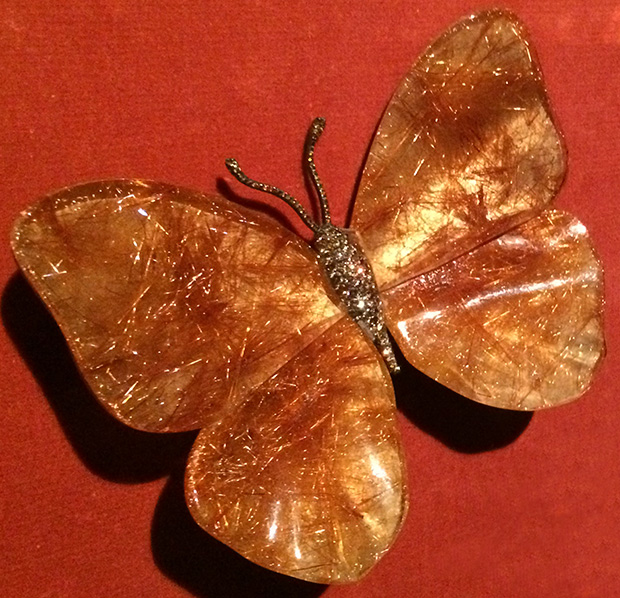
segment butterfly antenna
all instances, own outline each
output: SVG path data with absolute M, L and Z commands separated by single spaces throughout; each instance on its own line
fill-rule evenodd
M 304 223 L 315 233 L 318 233 L 319 227 L 309 216 L 298 201 L 294 197 L 282 190 L 274 186 L 259 182 L 252 179 L 243 173 L 238 163 L 235 159 L 227 159 L 225 163 L 228 170 L 239 182 L 253 189 L 274 195 L 282 200 L 290 206 L 298 215 Z
M 319 117 L 314 119 L 307 135 L 304 152 L 304 161 L 307 168 L 306 174 L 310 177 L 318 196 L 320 205 L 322 223 L 326 224 L 331 222 L 330 212 L 326 194 L 322 183 L 318 175 L 314 159 L 314 148 L 325 127 L 325 118 Z

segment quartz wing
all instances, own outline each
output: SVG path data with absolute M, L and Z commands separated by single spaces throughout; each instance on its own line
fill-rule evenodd
M 187 469 L 186 498 L 194 517 L 208 532 L 259 565 L 316 583 L 339 583 L 355 581 L 365 574 L 391 545 L 404 519 L 407 504 L 404 466 L 398 434 L 393 392 L 385 365 L 368 339 L 349 318 L 341 319 L 258 387 L 252 391 L 236 409 L 230 409 L 219 423 L 204 428 L 197 439 Z
M 558 211 L 548 211 L 452 262 L 392 288 L 383 295 L 388 325 L 407 359 L 419 370 L 464 396 L 497 407 L 522 410 L 530 410 L 558 405 L 575 399 L 586 390 L 604 353 L 603 322 L 603 272 L 584 226 L 572 216 Z
M 553 123 L 535 55 L 522 26 L 512 14 L 501 11 L 487 11 L 459 22 L 431 44 L 405 77 L 392 98 L 380 123 L 363 173 L 352 219 L 352 227 L 358 231 L 382 289 L 441 265 L 535 215 L 554 197 L 564 177 L 565 157 L 562 141 Z
M 52 312 L 64 334 L 83 375 L 106 408 L 127 425 L 150 431 L 175 431 L 202 427 L 235 407 L 246 394 L 269 379 L 284 363 L 319 336 L 342 313 L 324 290 L 323 277 L 314 256 L 302 240 L 267 217 L 231 203 L 221 197 L 210 197 L 168 185 L 134 181 L 107 181 L 69 188 L 44 200 L 20 216 L 11 241 L 19 266 Z

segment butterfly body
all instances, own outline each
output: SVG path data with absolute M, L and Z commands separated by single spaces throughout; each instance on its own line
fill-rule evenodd
M 320 226 L 313 241 L 313 247 L 331 285 L 342 301 L 350 317 L 360 326 L 373 342 L 383 357 L 392 373 L 397 373 L 399 369 L 387 331 L 378 289 L 371 265 L 365 255 L 353 231 L 348 231 L 328 223 Z

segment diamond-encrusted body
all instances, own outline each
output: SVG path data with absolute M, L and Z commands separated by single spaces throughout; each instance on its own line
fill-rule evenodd
M 370 265 L 353 231 L 345 230 L 329 223 L 321 225 L 313 240 L 313 246 L 330 284 L 341 300 L 350 316 L 362 329 L 372 341 L 382 355 L 390 371 L 395 374 L 399 369 L 387 331 L 377 284 Z

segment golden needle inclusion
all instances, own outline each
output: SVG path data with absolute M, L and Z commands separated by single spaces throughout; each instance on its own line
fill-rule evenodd
M 188 503 L 195 518 L 205 529 L 260 565 L 316 582 L 344 582 L 357 580 L 392 542 L 405 514 L 404 467 L 397 431 L 391 383 L 370 349 L 371 344 L 352 321 L 344 318 L 293 358 L 260 388 L 250 394 L 239 409 L 226 415 L 217 426 L 202 429 L 189 461 L 187 484 Z
M 386 292 L 384 301 L 388 323 L 405 356 L 415 367 L 464 396 L 498 407 L 525 410 L 544 408 L 574 400 L 587 389 L 604 350 L 601 314 L 602 297 L 601 268 L 583 225 L 568 214 L 551 210 L 441 267 L 412 279 Z
M 187 467 L 186 498 L 194 518 L 207 531 L 259 565 L 318 583 L 351 582 L 362 577 L 392 544 L 408 508 L 404 466 L 396 424 L 393 392 L 386 366 L 370 341 L 344 312 L 308 245 L 267 217 L 224 200 L 164 184 L 135 181 L 107 181 L 67 188 L 21 214 L 11 240 L 18 264 L 58 321 L 85 379 L 108 411 L 132 427 L 154 432 L 200 429 Z M 363 176 L 353 218 L 382 291 L 386 320 L 406 359 L 436 380 L 475 400 L 510 409 L 537 409 L 573 400 L 586 389 L 604 351 L 602 323 L 602 271 L 584 227 L 573 216 L 546 209 L 562 182 L 566 162 L 561 139 L 552 121 L 537 63 L 525 32 L 513 15 L 491 10 L 458 23 L 431 45 L 404 79 L 381 121 Z

